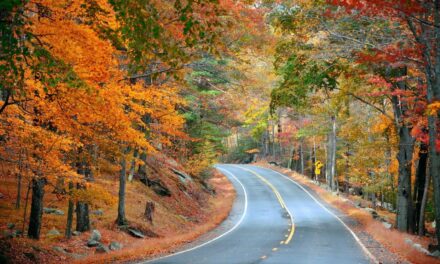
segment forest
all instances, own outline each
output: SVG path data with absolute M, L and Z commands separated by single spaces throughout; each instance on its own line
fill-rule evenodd
M 0 0 L 0 232 L 0 263 L 51 263 L 63 260 L 96 263 L 142 259 L 192 240 L 226 220 L 236 194 L 231 185 L 213 166 L 220 163 L 268 163 L 294 171 L 337 195 L 361 197 L 375 209 L 387 212 L 392 230 L 430 240 L 430 252 L 440 252 L 440 0 L 164 0 Z M 89 232 L 97 239 L 90 239 L 78 253 L 75 248 L 88 237 Z M 99 243 L 102 235 L 104 242 L 111 242 L 109 247 Z M 149 239 L 141 243 L 133 237 Z M 96 253 L 88 250 L 96 246 Z

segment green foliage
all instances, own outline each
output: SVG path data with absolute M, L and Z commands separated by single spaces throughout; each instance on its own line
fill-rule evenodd
M 248 136 L 241 138 L 238 141 L 238 146 L 230 150 L 229 151 L 227 155 L 222 158 L 223 163 L 224 162 L 231 163 L 247 163 L 251 162 L 252 157 L 251 154 L 246 153 L 246 151 L 259 147 L 259 143 L 253 138 Z
M 277 70 L 282 79 L 278 86 L 272 91 L 270 108 L 272 113 L 278 107 L 282 106 L 286 107 L 303 108 L 307 106 L 308 102 L 308 96 L 312 93 L 318 90 L 323 89 L 327 91 L 332 90 L 337 86 L 337 77 L 339 72 L 337 62 L 316 61 L 303 55 L 291 54 L 285 62 L 281 63 L 282 58 L 278 58 L 278 65 Z

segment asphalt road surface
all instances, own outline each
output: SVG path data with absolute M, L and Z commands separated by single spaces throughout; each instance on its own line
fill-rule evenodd
M 359 243 L 357 238 L 347 226 L 321 202 L 317 200 L 303 188 L 292 180 L 272 170 L 248 165 L 218 165 L 217 168 L 225 174 L 232 182 L 237 192 L 237 196 L 231 216 L 233 223 L 230 228 L 207 241 L 200 242 L 192 247 L 167 256 L 145 262 L 159 264 L 183 263 L 187 264 L 206 263 L 231 264 L 236 263 L 311 263 L 315 264 L 322 263 L 375 263 L 374 259 L 365 248 Z

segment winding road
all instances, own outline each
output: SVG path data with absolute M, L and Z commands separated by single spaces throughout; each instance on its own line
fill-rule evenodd
M 237 192 L 237 198 L 229 218 L 230 227 L 214 237 L 179 252 L 148 261 L 143 263 L 167 264 L 176 263 L 194 264 L 199 263 L 216 263 L 223 264 L 244 263 L 314 263 L 372 263 L 376 262 L 374 258 L 360 242 L 356 236 L 323 202 L 318 200 L 303 187 L 288 177 L 272 170 L 255 166 L 245 165 L 218 165 L 217 168 L 225 174 L 232 182 Z

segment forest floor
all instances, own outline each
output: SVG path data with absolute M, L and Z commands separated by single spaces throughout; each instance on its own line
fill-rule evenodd
M 429 256 L 421 251 L 426 250 L 429 244 L 435 244 L 433 237 L 422 237 L 400 232 L 395 229 L 386 227 L 379 219 L 387 219 L 388 222 L 394 225 L 395 214 L 388 211 L 376 208 L 376 211 L 379 216 L 375 220 L 369 210 L 369 202 L 357 196 L 347 196 L 343 194 L 336 195 L 323 187 L 318 185 L 309 178 L 305 176 L 281 167 L 270 165 L 265 161 L 261 161 L 253 164 L 259 166 L 269 168 L 284 174 L 290 177 L 307 188 L 316 197 L 323 200 L 332 206 L 335 212 L 356 234 L 369 251 L 376 257 L 379 263 L 414 263 L 419 264 L 440 263 L 440 259 Z
M 149 162 L 149 167 L 154 169 L 149 178 L 159 178 L 171 192 L 171 196 L 167 197 L 158 195 L 150 188 L 136 180 L 127 184 L 126 203 L 126 213 L 130 226 L 139 230 L 147 237 L 140 240 L 119 229 L 115 223 L 117 213 L 118 177 L 115 173 L 96 179 L 95 184 L 110 194 L 106 202 L 93 207 L 90 214 L 92 230 L 97 229 L 102 236 L 100 243 L 109 246 L 113 241 L 122 245 L 122 249 L 99 254 L 96 248 L 86 246 L 92 232 L 84 232 L 67 240 L 64 236 L 66 222 L 67 202 L 66 197 L 61 197 L 54 194 L 52 186 L 46 186 L 44 206 L 63 211 L 64 215 L 50 214 L 44 213 L 40 240 L 38 241 L 19 236 L 11 238 L 10 233 L 22 229 L 23 221 L 25 189 L 22 193 L 23 199 L 21 209 L 15 209 L 16 183 L 14 177 L 0 177 L 0 263 L 57 263 L 67 261 L 77 263 L 111 263 L 145 258 L 171 251 L 193 240 L 218 226 L 228 215 L 235 197 L 235 190 L 227 178 L 215 170 L 213 176 L 207 181 L 208 189 L 199 184 L 196 179 L 187 179 L 185 183 L 169 169 L 173 168 L 183 170 L 176 162 L 163 157 Z M 153 202 L 155 206 L 152 224 L 144 216 L 145 206 L 148 201 Z

